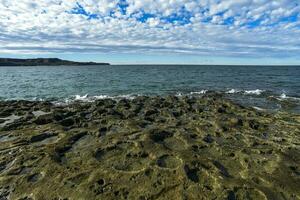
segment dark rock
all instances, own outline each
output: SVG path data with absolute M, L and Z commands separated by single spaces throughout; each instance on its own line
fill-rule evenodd
M 229 191 L 228 194 L 227 200 L 236 200 L 236 199 L 234 191 Z
M 268 139 L 269 138 L 269 134 L 265 132 L 263 133 L 262 134 L 262 138 L 264 139 Z
M 9 197 L 10 193 L 10 189 L 7 185 L 7 187 L 0 187 L 0 199 L 3 200 L 7 200 Z
M 109 108 L 114 108 L 115 107 L 116 101 L 112 99 L 106 99 L 104 102 L 104 107 Z
M 60 121 L 64 119 L 64 114 L 60 112 L 54 112 L 54 113 L 53 117 L 55 121 Z
M 101 185 L 101 186 L 105 184 L 105 180 L 103 179 L 99 179 L 97 182 L 97 184 Z
M 122 106 L 123 108 L 127 108 L 127 109 L 131 107 L 131 105 L 128 99 L 121 99 L 117 104 L 118 106 Z
M 213 143 L 214 141 L 213 137 L 209 134 L 205 136 L 203 140 L 205 142 L 209 143 Z
M 199 178 L 197 173 L 198 171 L 198 169 L 194 168 L 192 169 L 187 165 L 184 166 L 184 170 L 186 174 L 186 175 L 188 178 L 190 180 L 196 183 L 200 182 L 199 181 Z
M 220 113 L 226 113 L 226 108 L 222 107 L 221 107 L 219 108 L 218 108 L 217 112 Z
M 214 161 L 213 164 L 219 169 L 221 174 L 225 177 L 230 178 L 231 176 L 228 172 L 226 168 L 219 162 L 218 161 Z
M 101 127 L 99 130 L 99 135 L 100 137 L 105 136 L 107 131 L 108 131 L 108 128 L 106 127 Z
M 57 135 L 58 134 L 50 133 L 41 133 L 43 134 L 36 135 L 31 137 L 30 142 L 34 143 L 32 142 L 38 142 L 46 139 Z
M 6 108 L 8 109 L 5 109 L 1 111 L 0 112 L 0 117 L 3 118 L 8 117 L 12 115 L 14 111 L 14 109 Z
M 85 132 L 81 132 L 77 134 L 76 134 L 69 138 L 69 142 L 72 144 L 76 142 L 88 134 L 88 132 L 84 131 Z
M 71 126 L 75 124 L 75 120 L 72 118 L 66 118 L 68 119 L 64 119 L 59 122 L 62 126 L 66 126 L 67 127 Z
M 32 183 L 37 182 L 39 178 L 39 174 L 32 174 L 34 175 L 30 175 L 27 179 L 27 181 Z
M 155 109 L 151 110 L 146 110 L 144 115 L 147 117 L 158 113 L 159 112 Z
M 150 133 L 150 139 L 157 143 L 163 142 L 166 138 L 173 137 L 173 133 L 168 132 L 163 130 L 155 130 L 157 129 L 153 130 Z
M 254 120 L 250 120 L 249 123 L 249 127 L 255 130 L 258 130 L 260 126 L 258 122 Z
M 42 115 L 37 118 L 34 122 L 35 124 L 39 125 L 43 125 L 48 124 L 52 122 L 53 122 L 53 115 L 51 114 L 45 114 L 47 115 Z

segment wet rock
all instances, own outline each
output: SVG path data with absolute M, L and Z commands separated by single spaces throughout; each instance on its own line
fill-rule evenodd
M 160 157 L 157 161 L 157 165 L 162 168 L 170 169 L 174 169 L 178 168 L 181 164 L 181 160 L 175 156 L 171 155 L 164 155 Z
M 0 199 L 50 199 L 179 199 L 275 199 L 279 197 L 283 199 L 296 199 L 299 195 L 299 147 L 300 141 L 298 132 L 300 119 L 298 115 L 287 113 L 276 113 L 268 114 L 234 104 L 215 94 L 197 98 L 167 96 L 169 97 L 138 97 L 132 100 L 113 101 L 104 99 L 96 102 L 79 102 L 72 104 L 59 106 L 40 102 L 0 102 L 0 111 L 9 110 L 9 114 L 23 113 L 26 117 L 17 120 L 13 120 L 0 131 Z M 52 119 L 35 123 L 39 116 L 31 114 L 38 111 L 48 112 Z M 6 129 L 11 126 L 16 128 Z
M 14 111 L 14 109 L 10 108 L 6 108 L 8 109 L 5 109 L 1 111 L 0 112 L 0 117 L 3 118 L 8 117 L 12 115 Z
M 265 132 L 263 133 L 262 134 L 262 138 L 264 139 L 268 139 L 269 138 L 269 134 Z
M 33 122 L 38 125 L 43 125 L 48 124 L 52 122 L 53 122 L 53 115 L 51 114 L 45 114 L 47 115 L 42 115 L 38 116 L 38 118 Z
M 228 193 L 227 200 L 236 200 L 235 194 L 234 191 L 229 191 Z
M 40 175 L 38 174 L 32 174 L 34 175 L 30 175 L 27 179 L 27 181 L 33 183 L 38 181 Z
M 53 116 L 54 120 L 56 121 L 60 121 L 64 119 L 65 117 L 64 113 L 60 111 L 54 111 Z
M 30 142 L 35 143 L 33 142 L 38 142 L 46 139 L 57 135 L 58 134 L 47 132 L 45 133 L 44 133 L 37 135 L 31 137 Z
M 72 118 L 68 118 L 64 119 L 59 122 L 62 126 L 69 127 L 75 124 L 75 120 Z
M 10 194 L 10 190 L 9 186 L 5 187 L 0 187 L 0 199 L 3 200 L 7 200 Z
M 205 136 L 203 140 L 204 142 L 209 143 L 213 143 L 214 141 L 213 137 L 209 134 Z
M 154 109 L 155 110 L 146 110 L 144 115 L 147 117 L 158 113 L 158 111 Z
M 153 130 L 151 130 L 149 134 L 151 135 L 149 136 L 151 140 L 157 143 L 159 143 L 163 142 L 166 138 L 173 137 L 173 133 L 171 133 L 167 131 L 155 129 Z
M 198 170 L 197 168 L 191 168 L 187 165 L 185 165 L 184 168 L 184 170 L 188 179 L 196 183 L 200 182 L 199 181 Z
M 222 107 L 221 107 L 219 108 L 218 108 L 217 112 L 220 113 L 226 113 L 226 108 Z
M 105 180 L 103 179 L 99 179 L 97 182 L 97 184 L 102 186 L 103 185 L 105 184 Z
M 84 131 L 79 133 L 78 133 L 70 137 L 68 141 L 72 144 L 76 142 L 80 139 L 88 134 L 86 131 Z
M 257 121 L 253 120 L 250 120 L 249 123 L 249 127 L 255 130 L 258 130 L 260 126 L 260 125 Z
M 230 178 L 231 176 L 228 172 L 226 168 L 219 162 L 218 161 L 214 161 L 213 164 L 219 169 L 221 174 L 225 177 Z
M 108 130 L 108 128 L 106 127 L 101 127 L 99 130 L 99 137 L 104 136 L 105 136 Z

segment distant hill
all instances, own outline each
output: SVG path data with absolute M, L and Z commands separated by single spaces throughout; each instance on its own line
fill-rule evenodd
M 56 58 L 46 58 L 28 59 L 20 59 L 4 58 L 0 58 L 0 66 L 60 66 L 64 65 L 68 66 L 77 65 L 75 66 L 82 65 L 110 65 L 109 63 L 105 63 L 87 62 L 77 62 L 64 60 Z

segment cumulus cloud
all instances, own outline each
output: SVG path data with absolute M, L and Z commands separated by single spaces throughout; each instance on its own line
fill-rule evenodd
M 267 56 L 271 57 L 286 56 L 297 56 L 300 52 L 300 4 L 298 0 L 279 0 L 275 1 L 263 0 L 151 0 L 41 0 L 37 1 L 27 0 L 12 1 L 8 0 L 0 0 L 0 53 L 61 52 L 115 52 L 119 53 L 128 52 L 141 52 L 148 53 L 155 52 L 162 53 L 167 52 L 172 53 L 245 57 L 254 57 Z

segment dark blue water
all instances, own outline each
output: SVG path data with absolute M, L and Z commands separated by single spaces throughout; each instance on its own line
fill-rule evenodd
M 284 107 L 290 110 L 299 110 L 300 86 L 300 67 L 294 66 L 181 66 L 71 66 L 43 67 L 0 67 L 0 100 L 20 99 L 35 100 L 37 99 L 61 101 L 76 99 L 87 100 L 87 99 L 122 96 L 127 97 L 131 97 L 137 95 L 166 95 L 170 94 L 179 95 L 200 95 L 208 91 L 214 91 L 221 92 L 228 97 L 248 105 L 265 108 L 280 109 Z

